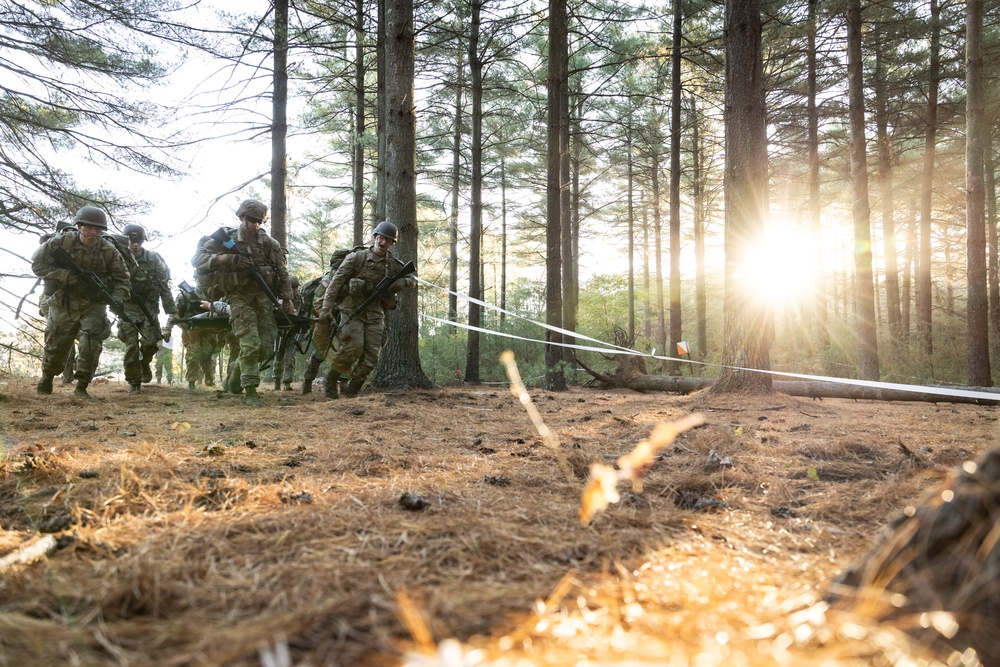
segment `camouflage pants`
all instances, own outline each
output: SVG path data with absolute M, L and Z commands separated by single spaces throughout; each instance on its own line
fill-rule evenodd
M 103 346 L 103 341 L 111 335 L 111 326 L 106 314 L 106 305 L 102 303 L 76 304 L 65 305 L 61 303 L 49 302 L 48 307 L 44 343 L 42 374 L 55 377 L 64 371 L 74 340 L 78 341 L 74 377 L 78 380 L 90 382 L 96 369 Z
M 315 319 L 313 325 L 312 336 L 312 340 L 314 348 L 306 368 L 303 380 L 314 380 L 318 375 L 319 369 L 322 363 L 328 356 L 332 357 L 334 349 L 331 345 L 331 340 L 332 330 L 330 320 Z
M 354 378 L 363 379 L 373 370 L 378 360 L 381 349 L 385 341 L 385 317 L 380 313 L 367 320 L 363 317 L 350 319 L 337 332 L 337 349 L 331 360 L 331 365 L 340 373 Z M 348 314 L 342 313 L 340 318 L 346 318 Z
M 220 348 L 220 335 L 217 331 L 204 329 L 182 330 L 182 341 L 185 351 L 186 363 L 185 378 L 188 383 L 197 383 L 203 379 L 205 384 L 214 384 L 216 355 Z
M 125 311 L 128 316 L 141 327 L 142 336 L 139 329 L 124 321 L 119 321 L 118 330 L 118 339 L 125 343 L 124 362 L 125 380 L 130 384 L 137 384 L 150 381 L 152 377 L 150 366 L 159 348 L 157 343 L 160 336 L 159 326 L 148 321 L 142 311 L 133 303 L 126 303 Z M 147 305 L 154 318 L 157 311 Z
M 173 358 L 172 349 L 164 348 L 160 348 L 156 354 L 155 371 L 156 378 L 159 383 L 164 374 L 166 375 L 168 384 L 173 382 Z
M 281 378 L 284 384 L 290 384 L 294 379 L 294 374 L 296 366 L 296 357 L 297 349 L 295 337 L 291 336 L 287 340 L 284 350 L 280 351 L 278 358 L 283 360 L 283 370 Z M 278 370 L 276 364 L 275 377 L 277 377 Z
M 277 333 L 277 326 L 274 319 L 273 307 L 269 299 L 263 295 L 252 296 L 248 295 L 235 294 L 229 296 L 230 308 L 230 322 L 232 333 L 238 338 L 240 347 L 238 364 L 241 377 L 241 387 L 257 387 L 260 383 L 260 365 L 272 355 Z

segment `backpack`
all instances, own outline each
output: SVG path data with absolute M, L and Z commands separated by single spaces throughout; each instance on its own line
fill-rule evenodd
M 200 293 L 207 296 L 207 300 L 212 301 L 219 300 L 223 296 L 217 270 L 203 270 L 196 268 L 195 273 L 197 288 Z M 206 243 L 213 240 L 210 235 L 205 235 L 200 238 L 197 244 L 197 248 L 192 263 L 202 251 Z
M 320 308 L 327 286 L 348 255 L 358 250 L 363 250 L 366 246 L 361 245 L 353 248 L 340 248 L 334 251 L 331 256 L 329 268 L 327 273 L 311 280 L 301 287 L 299 291 L 302 305 L 299 314 L 315 316 Z
M 108 240 L 114 245 L 123 259 L 131 276 L 138 265 L 137 261 L 132 255 L 129 245 L 129 238 L 126 236 L 116 234 L 102 233 L 101 238 Z

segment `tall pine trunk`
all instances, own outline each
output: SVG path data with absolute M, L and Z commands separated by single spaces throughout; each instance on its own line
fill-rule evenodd
M 364 0 L 355 0 L 355 59 L 354 66 L 355 74 L 354 107 L 355 132 L 352 156 L 353 202 L 353 246 L 363 245 L 366 237 L 364 226 L 365 192 L 364 187 L 364 147 L 363 138 L 366 128 L 365 81 L 366 71 L 364 55 Z
M 449 215 L 449 253 L 450 257 L 449 268 L 449 320 L 457 322 L 458 316 L 458 279 L 459 209 L 461 181 L 463 122 L 463 94 L 465 86 L 465 66 L 464 51 L 462 47 L 464 30 L 461 14 L 459 14 L 457 30 L 458 40 L 456 74 L 454 127 L 452 151 L 451 200 Z
M 816 13 L 818 0 L 808 0 L 807 93 L 807 111 L 809 164 L 807 180 L 808 184 L 810 215 L 810 228 L 815 239 L 815 253 L 814 260 L 816 275 L 815 293 L 813 302 L 815 335 L 818 342 L 824 347 L 829 344 L 828 321 L 828 308 L 824 264 L 824 248 L 820 241 L 822 230 L 821 220 L 819 134 L 819 118 L 817 102 L 817 54 L 816 43 L 817 21 Z
M 696 99 L 692 95 L 691 102 L 692 145 L 692 185 L 695 258 L 695 291 L 698 358 L 703 359 L 708 355 L 707 316 L 707 282 L 705 256 L 705 208 L 700 129 L 700 119 Z M 694 368 L 701 369 L 700 365 Z
M 469 58 L 471 91 L 471 147 L 470 204 L 471 222 L 470 226 L 469 293 L 473 299 L 483 300 L 481 255 L 483 202 L 482 195 L 482 102 L 483 95 L 482 80 L 483 64 L 479 52 L 481 0 L 471 0 L 471 21 L 469 33 Z M 480 336 L 477 330 L 482 324 L 482 306 L 470 301 L 468 315 L 467 350 L 465 374 L 465 382 L 478 384 L 480 380 Z
M 921 197 L 917 278 L 917 328 L 922 348 L 927 358 L 928 364 L 932 366 L 933 343 L 932 338 L 932 283 L 931 250 L 932 206 L 937 127 L 938 95 L 940 76 L 940 10 L 937 0 L 930 0 L 930 60 L 929 64 L 923 171 L 921 186 Z
M 967 128 L 966 155 L 967 257 L 967 327 L 968 383 L 973 386 L 991 386 L 988 326 L 988 298 L 984 166 L 986 125 L 982 45 L 984 0 L 967 0 L 966 43 L 967 80 L 966 117 Z
M 414 37 L 412 0 L 383 0 L 385 21 L 384 40 L 384 65 L 385 77 L 383 109 L 386 115 L 383 122 L 384 136 L 380 144 L 384 146 L 383 173 L 380 191 L 386 217 L 398 226 L 399 240 L 393 251 L 401 261 L 417 261 L 416 178 L 416 130 L 414 96 Z M 397 310 L 389 311 L 386 320 L 388 335 L 377 365 L 370 377 L 375 387 L 396 389 L 432 388 L 433 384 L 420 367 L 418 301 L 416 290 L 403 290 L 399 295 Z
M 869 206 L 862 67 L 862 31 L 861 0 L 847 0 L 847 28 L 849 108 L 851 135 L 851 168 L 855 251 L 854 255 L 855 273 L 855 305 L 858 346 L 858 370 L 860 379 L 877 381 L 880 377 L 877 343 L 872 262 L 870 212 Z
M 671 150 L 670 173 L 670 218 L 669 222 L 670 256 L 670 282 L 669 286 L 670 320 L 670 346 L 665 353 L 673 358 L 678 354 L 677 345 L 682 338 L 681 279 L 680 271 L 681 251 L 680 215 L 681 139 L 681 105 L 682 93 L 681 50 L 683 23 L 683 0 L 674 0 L 671 70 L 671 117 L 670 140 Z M 670 374 L 675 375 L 680 371 L 679 362 L 671 362 L 668 367 Z
M 759 299 L 742 275 L 751 260 L 754 247 L 764 237 L 764 226 L 768 208 L 768 167 L 760 0 L 726 0 L 724 24 L 725 72 L 725 274 L 723 367 L 718 380 L 710 390 L 714 393 L 748 391 L 767 392 L 771 391 L 772 379 L 768 373 L 751 370 L 769 371 L 773 326 L 772 316 L 764 300 Z
M 287 154 L 288 54 L 288 0 L 274 0 L 275 19 L 274 17 L 272 118 L 271 149 L 271 185 L 270 234 L 282 248 L 287 248 Z
M 563 328 L 562 273 L 563 269 L 562 244 L 561 194 L 564 186 L 562 166 L 563 162 L 563 109 L 568 108 L 568 30 L 566 0 L 549 0 L 549 27 L 547 98 L 547 156 L 546 251 L 546 322 L 550 327 Z M 545 384 L 548 390 L 565 390 L 566 381 L 561 362 L 563 357 L 561 347 L 547 344 L 545 356 L 546 373 Z M 546 341 L 554 343 L 562 343 L 562 336 L 551 329 L 546 329 Z
M 875 81 L 876 101 L 875 106 L 877 137 L 880 207 L 885 259 L 885 279 L 887 319 L 891 335 L 897 338 L 900 332 L 901 315 L 896 241 L 894 216 L 892 154 L 891 142 L 888 132 L 888 113 L 885 86 L 885 75 L 882 51 L 883 45 L 878 44 L 876 54 L 876 66 Z

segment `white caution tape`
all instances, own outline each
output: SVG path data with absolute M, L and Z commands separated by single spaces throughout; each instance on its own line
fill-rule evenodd
M 644 353 L 639 351 L 609 343 L 521 316 L 494 305 L 465 295 L 459 294 L 424 280 L 417 278 L 420 283 L 458 297 L 464 300 L 518 319 L 524 320 L 543 328 L 563 335 L 598 343 L 607 347 L 595 347 L 533 339 L 472 326 L 424 314 L 421 317 L 447 325 L 497 336 L 561 347 L 610 354 L 634 355 L 652 359 L 744 371 L 797 379 L 932 395 L 978 399 L 994 402 L 1000 402 L 1000 389 L 996 392 L 940 386 L 918 385 L 872 381 L 857 379 L 728 366 L 674 357 Z

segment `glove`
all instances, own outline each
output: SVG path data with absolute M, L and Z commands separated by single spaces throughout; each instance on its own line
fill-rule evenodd
M 290 315 L 294 314 L 294 303 L 290 300 L 282 300 L 282 310 L 286 315 Z
M 318 319 L 327 321 L 331 320 L 331 310 L 323 308 L 319 311 L 317 315 Z
M 246 269 L 252 267 L 253 263 L 251 259 L 242 255 L 228 255 L 231 257 L 230 262 L 234 268 L 241 269 Z
M 169 342 L 171 338 L 172 334 L 172 327 L 163 327 L 161 331 L 162 338 L 165 342 Z

